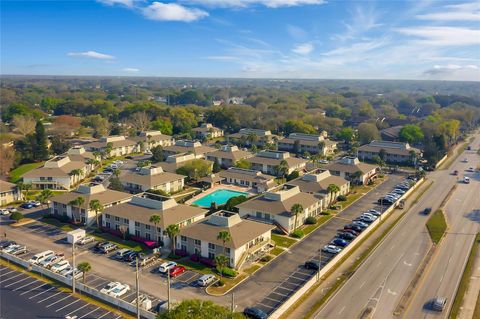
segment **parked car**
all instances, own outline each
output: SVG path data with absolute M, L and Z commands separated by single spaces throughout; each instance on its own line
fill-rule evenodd
M 33 208 L 33 205 L 31 203 L 27 202 L 23 203 L 19 206 L 24 209 L 29 209 Z
M 170 276 L 174 278 L 182 274 L 186 271 L 186 268 L 182 266 L 177 266 L 179 265 L 175 266 L 169 270 L 170 274 Z
M 40 253 L 36 254 L 27 261 L 32 264 L 37 264 L 49 257 L 55 255 L 54 251 L 50 250 L 47 250 Z
M 139 257 L 139 253 L 138 252 L 130 251 L 130 252 L 124 255 L 123 260 L 123 261 L 130 262 L 134 261 L 137 257 L 138 255 Z
M 63 259 L 63 257 L 55 255 L 54 255 L 46 258 L 41 261 L 40 261 L 39 265 L 43 267 L 48 268 L 54 264 L 58 262 Z
M 341 248 L 330 244 L 328 245 L 327 245 L 322 248 L 322 252 L 333 254 L 337 254 L 341 252 L 342 250 Z
M 352 220 L 352 224 L 361 228 L 362 230 L 367 228 L 368 226 L 368 224 L 363 222 L 354 220 L 353 222 Z
M 397 194 L 402 195 L 406 193 L 406 191 L 398 188 L 397 188 L 392 191 L 392 192 Z
M 465 175 L 463 181 L 465 184 L 469 184 L 470 182 L 470 178 L 466 176 Z
M 108 294 L 113 297 L 117 298 L 120 297 L 129 291 L 130 291 L 130 286 L 126 284 L 122 284 L 120 283 L 112 289 Z
M 100 251 L 103 246 L 110 244 L 110 242 L 106 241 L 102 242 L 98 242 L 94 247 L 94 249 Z
M 40 207 L 41 205 L 42 204 L 38 201 L 29 201 L 30 204 L 34 207 Z
M 345 226 L 344 225 L 344 229 L 348 231 L 348 230 L 352 230 L 358 233 L 360 233 L 365 229 L 361 227 L 352 223 L 353 224 L 349 224 Z
M 107 254 L 118 249 L 118 246 L 116 244 L 110 243 L 106 245 L 105 245 L 100 248 L 100 252 L 104 254 Z
M 72 273 L 73 271 L 73 267 L 71 265 L 67 266 L 64 270 L 60 271 L 60 273 L 59 274 L 63 276 L 66 276 Z
M 469 167 L 467 171 L 469 172 L 473 172 L 476 170 L 472 167 Z
M 131 250 L 127 249 L 121 249 L 119 250 L 115 253 L 115 254 L 114 258 L 119 260 L 123 260 L 123 257 L 128 253 L 132 252 Z
M 15 245 L 16 243 L 15 241 L 9 240 L 4 240 L 0 241 L 0 249 L 3 250 L 8 247 L 12 245 Z
M 10 211 L 7 209 L 0 209 L 0 215 L 6 215 L 10 214 Z
M 464 158 L 463 161 L 464 163 L 468 163 L 468 158 Z
M 6 208 L 8 209 L 10 213 L 14 213 L 19 211 L 18 210 L 16 207 L 11 206 Z
M 361 233 L 359 232 L 358 232 L 352 229 L 344 229 L 342 230 L 341 231 L 341 232 L 348 233 L 356 237 Z
M 348 232 L 339 232 L 337 235 L 337 237 L 345 240 L 350 241 L 354 240 L 357 237 L 353 234 Z
M 71 280 L 74 276 L 75 279 L 78 279 L 82 277 L 83 276 L 83 272 L 76 268 L 74 269 L 76 270 L 73 270 L 69 273 L 66 275 L 66 278 Z
M 334 238 L 331 242 L 331 244 L 337 246 L 341 247 L 345 247 L 348 246 L 349 242 L 343 239 L 339 238 Z
M 459 172 L 458 170 L 454 170 L 452 173 L 452 175 L 456 176 L 460 173 Z
M 208 274 L 200 277 L 196 282 L 199 286 L 206 287 L 215 282 L 216 281 L 216 277 L 214 275 Z
M 382 213 L 374 209 L 368 209 L 368 210 L 367 212 L 371 214 L 376 216 L 380 216 Z
M 161 273 L 165 273 L 169 270 L 177 265 L 177 263 L 175 262 L 169 261 L 171 262 L 166 262 L 161 264 L 158 269 L 159 272 Z
M 246 317 L 254 319 L 264 319 L 268 318 L 268 316 L 265 312 L 258 308 L 254 307 L 248 307 L 250 308 L 245 308 L 243 313 Z
M 304 267 L 307 269 L 319 270 L 320 266 L 320 262 L 317 260 L 310 260 L 305 262 Z
M 12 252 L 22 246 L 18 244 L 12 244 L 14 245 L 10 245 L 4 249 L 3 248 L 3 252 L 11 254 Z
M 121 283 L 117 282 L 109 282 L 105 287 L 100 290 L 101 293 L 108 294 L 115 288 L 120 285 L 122 285 Z
M 27 247 L 24 245 L 17 245 L 16 248 L 15 248 L 12 250 L 10 252 L 11 255 L 19 255 L 23 254 L 27 252 Z
M 91 236 L 86 236 L 82 238 L 77 241 L 76 244 L 81 245 L 85 245 L 89 243 L 91 243 L 95 241 L 95 238 Z
M 139 259 L 139 263 L 137 264 L 141 267 L 144 267 L 152 263 L 156 260 L 156 256 L 152 255 L 148 255 L 150 256 L 141 256 Z M 131 262 L 133 267 L 134 265 L 135 267 L 136 262 L 135 260 Z
M 69 264 L 68 260 L 60 260 L 60 261 L 56 263 L 51 266 L 51 271 L 54 272 L 60 272 L 70 266 L 70 262 Z

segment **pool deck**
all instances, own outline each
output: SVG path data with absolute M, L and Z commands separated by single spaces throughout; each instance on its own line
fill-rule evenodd
M 248 193 L 248 197 L 252 196 L 257 194 L 250 188 L 247 188 L 234 185 L 224 184 L 220 184 L 206 190 L 194 197 L 185 202 L 185 204 L 190 205 L 197 200 L 215 191 L 220 189 L 224 189 L 241 192 Z

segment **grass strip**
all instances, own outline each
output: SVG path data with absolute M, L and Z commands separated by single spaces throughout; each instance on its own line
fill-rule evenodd
M 293 244 L 297 242 L 297 240 L 290 238 L 289 237 L 276 234 L 272 234 L 271 237 L 271 239 L 275 242 L 277 246 L 279 246 L 287 248 L 291 247 Z
M 10 172 L 10 180 L 12 183 L 16 183 L 20 181 L 23 175 L 28 172 L 43 165 L 45 163 L 43 162 L 40 162 L 36 163 L 30 163 L 21 165 L 15 169 Z
M 430 236 L 434 244 L 439 244 L 444 235 L 447 228 L 447 224 L 442 210 L 438 208 L 438 210 L 434 212 L 427 222 L 426 225 L 427 228 Z
M 449 318 L 453 319 L 457 318 L 466 292 L 468 287 L 473 270 L 474 265 L 477 252 L 477 248 L 480 243 L 480 232 L 476 237 L 473 245 L 467 262 L 460 282 L 456 293 L 450 313 Z M 478 304 L 480 300 L 480 294 L 477 301 L 477 305 L 474 311 L 477 313 L 477 317 L 473 316 L 473 318 L 480 318 L 480 307 Z

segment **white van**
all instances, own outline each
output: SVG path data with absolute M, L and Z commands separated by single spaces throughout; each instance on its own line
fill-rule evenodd
M 49 250 L 42 252 L 35 255 L 30 259 L 29 260 L 28 262 L 32 264 L 37 264 L 41 262 L 43 260 L 55 254 L 53 251 Z
M 213 275 L 209 274 L 201 276 L 197 281 L 197 284 L 200 286 L 204 287 L 208 286 L 214 282 L 216 281 L 216 277 Z
M 465 184 L 469 184 L 470 182 L 470 178 L 465 176 L 463 181 L 464 181 Z

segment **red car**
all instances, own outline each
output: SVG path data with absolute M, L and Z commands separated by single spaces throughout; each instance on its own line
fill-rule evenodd
M 186 268 L 182 266 L 177 266 L 179 265 L 175 266 L 170 270 L 170 276 L 174 278 L 182 274 L 186 271 Z

